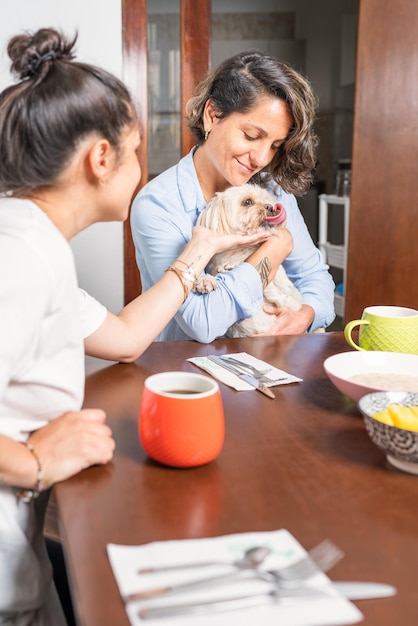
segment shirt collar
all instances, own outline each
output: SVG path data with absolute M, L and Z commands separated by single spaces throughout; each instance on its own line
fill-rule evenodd
M 177 171 L 177 182 L 180 196 L 186 212 L 196 211 L 198 215 L 205 209 L 206 203 L 198 179 L 194 163 L 193 155 L 198 146 L 194 146 L 186 156 L 179 161 Z

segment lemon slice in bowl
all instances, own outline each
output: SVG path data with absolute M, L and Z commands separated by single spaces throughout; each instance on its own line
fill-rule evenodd
M 373 418 L 386 424 L 407 430 L 418 432 L 418 406 L 413 406 L 411 407 L 391 404 L 384 410 L 373 415 Z

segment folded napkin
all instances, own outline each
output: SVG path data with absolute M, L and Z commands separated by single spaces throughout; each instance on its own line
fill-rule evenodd
M 265 370 L 271 368 L 265 376 L 271 380 L 265 383 L 267 387 L 271 387 L 281 385 L 302 381 L 302 379 L 290 374 L 271 365 L 245 352 L 222 355 L 223 356 L 230 356 L 255 367 L 260 370 Z M 187 360 L 204 370 L 221 382 L 239 391 L 244 390 L 256 390 L 250 385 L 231 372 L 230 372 L 213 362 L 207 357 L 194 357 Z
M 268 546 L 272 552 L 262 565 L 263 569 L 273 569 L 283 567 L 306 556 L 305 550 L 286 529 L 269 532 L 254 532 L 222 536 L 213 538 L 155 542 L 139 546 L 108 544 L 107 549 L 109 558 L 121 595 L 137 592 L 158 587 L 234 571 L 230 566 L 219 565 L 161 572 L 150 574 L 138 573 L 140 568 L 218 560 L 230 562 L 240 558 L 246 549 L 253 546 Z M 227 626 L 233 623 L 242 626 L 251 626 L 255 624 L 289 626 L 333 626 L 358 623 L 364 618 L 357 608 L 334 589 L 326 575 L 319 571 L 316 575 L 309 579 L 310 595 L 295 597 L 288 597 L 263 605 L 216 613 L 159 618 L 151 621 L 159 626 Z M 271 583 L 250 578 L 236 582 L 224 582 L 220 585 L 143 600 L 129 602 L 126 607 L 131 626 L 143 626 L 144 622 L 138 615 L 139 609 L 154 606 L 171 605 L 186 602 L 216 599 L 238 595 L 247 595 L 255 591 L 269 591 L 272 587 Z

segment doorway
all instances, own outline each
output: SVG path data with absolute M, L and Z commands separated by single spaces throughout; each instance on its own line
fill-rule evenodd
M 132 90 L 132 79 L 140 101 L 144 123 L 142 152 L 143 176 L 141 184 L 173 164 L 190 149 L 192 140 L 184 126 L 182 112 L 194 86 L 210 67 L 214 67 L 223 59 L 241 50 L 257 48 L 285 60 L 308 77 L 319 99 L 317 131 L 319 137 L 317 179 L 315 187 L 298 201 L 314 241 L 318 241 L 318 193 L 333 193 L 337 160 L 350 158 L 353 122 L 355 55 L 359 0 L 315 0 L 259 0 L 256 13 L 252 0 L 242 0 L 238 12 L 234 0 L 200 0 L 196 11 L 197 3 L 192 0 L 123 0 L 124 56 L 127 61 L 125 79 Z M 139 284 L 129 226 L 125 225 L 125 302 L 129 302 L 138 292 Z M 336 242 L 342 235 L 342 225 L 337 218 L 332 226 Z

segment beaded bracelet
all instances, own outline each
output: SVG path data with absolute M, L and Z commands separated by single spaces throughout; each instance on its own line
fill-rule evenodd
M 38 454 L 32 444 L 28 442 L 21 442 L 31 453 L 35 459 L 37 464 L 38 469 L 37 476 L 36 485 L 34 489 L 27 489 L 15 487 L 13 490 L 17 498 L 21 500 L 26 503 L 30 502 L 34 499 L 38 497 L 43 489 L 43 484 L 44 476 L 42 463 L 40 458 Z

